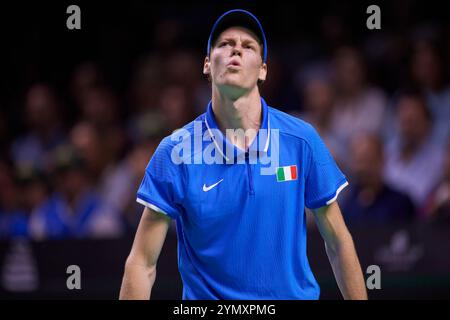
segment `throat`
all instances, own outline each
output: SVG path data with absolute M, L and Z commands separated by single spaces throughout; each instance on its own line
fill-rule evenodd
M 214 115 L 218 126 L 221 131 L 232 144 L 243 150 L 247 150 L 257 135 L 257 133 L 261 126 L 262 120 L 262 107 L 259 95 L 257 100 L 243 99 L 239 99 L 235 101 L 216 101 L 212 106 Z

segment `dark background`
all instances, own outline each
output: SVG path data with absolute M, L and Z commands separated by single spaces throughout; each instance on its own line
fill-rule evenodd
M 151 80 L 162 87 L 173 85 L 184 88 L 192 82 L 207 87 L 207 81 L 201 73 L 210 28 L 219 15 L 232 8 L 248 9 L 260 18 L 268 39 L 269 80 L 262 87 L 262 94 L 270 104 L 284 111 L 297 114 L 307 112 L 304 99 L 297 82 L 301 72 L 318 60 L 330 61 L 338 48 L 345 45 L 356 47 L 364 54 L 367 70 L 367 81 L 376 86 L 388 97 L 389 106 L 399 89 L 412 82 L 409 67 L 414 42 L 421 33 L 430 33 L 443 51 L 443 82 L 447 87 L 449 82 L 450 43 L 449 14 L 444 1 L 403 0 L 385 1 L 325 1 L 291 2 L 229 1 L 220 3 L 213 1 L 114 1 L 20 1 L 0 5 L 0 118 L 1 162 L 8 164 L 5 172 L 17 170 L 18 164 L 11 155 L 11 148 L 28 130 L 25 109 L 27 93 L 37 83 L 49 84 L 61 101 L 60 122 L 64 136 L 85 118 L 77 100 L 77 93 L 71 91 L 74 73 L 81 64 L 91 62 L 101 71 L 103 85 L 113 93 L 117 102 L 118 128 L 126 127 L 127 121 L 143 111 L 136 108 L 133 93 L 137 71 L 141 68 L 140 62 L 148 56 L 158 56 L 157 66 L 162 76 Z M 0 299 L 26 298 L 37 299 L 57 298 L 117 299 L 123 270 L 142 208 L 131 204 L 127 207 L 128 217 L 123 232 L 112 237 L 71 236 L 43 239 L 35 238 L 30 234 L 18 236 L 1 234 L 0 249 Z M 382 272 L 382 290 L 369 291 L 369 297 L 376 299 L 438 299 L 450 297 L 449 223 L 431 223 L 417 214 L 409 221 L 395 224 L 388 220 L 378 226 L 350 226 L 364 272 L 372 264 L 380 265 Z M 152 297 L 156 299 L 177 299 L 181 297 L 181 286 L 176 264 L 176 235 L 173 228 L 167 238 L 158 267 L 158 274 Z M 310 261 L 321 287 L 323 299 L 341 299 L 320 236 L 315 228 L 311 226 L 308 242 Z M 188 51 L 194 58 L 189 67 L 199 73 L 170 80 L 171 72 L 162 63 L 179 50 Z M 82 268 L 82 291 L 68 291 L 65 285 L 66 269 L 72 263 Z M 66 25 L 66 7 L 75 3 L 81 7 L 81 30 L 67 30 Z M 381 7 L 381 30 L 367 30 L 366 25 L 366 7 L 375 3 Z M 128 156 L 142 140 L 134 140 L 126 131 L 123 145 L 109 164 L 117 164 Z M 189 121 L 204 110 L 205 97 L 189 103 L 192 110 L 185 118 Z M 172 126 L 145 139 L 154 147 Z M 49 195 L 57 191 L 59 186 L 50 179 Z M 380 251 L 386 250 L 387 259 L 380 258 Z M 20 289 L 23 283 L 33 289 Z M 391 133 L 387 132 L 387 142 L 391 141 Z M 0 217 L 6 212 L 1 205 Z M 137 184 L 143 175 L 136 175 Z M 152 155 L 149 148 L 146 160 Z

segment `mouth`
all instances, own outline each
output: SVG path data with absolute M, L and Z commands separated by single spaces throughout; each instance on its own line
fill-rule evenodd
M 240 62 L 236 60 L 234 60 L 230 61 L 227 65 L 227 67 L 241 67 L 241 66 Z

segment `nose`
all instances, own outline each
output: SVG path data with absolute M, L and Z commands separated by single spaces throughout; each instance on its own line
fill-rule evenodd
M 236 45 L 236 46 L 233 47 L 232 52 L 232 56 L 237 55 L 241 57 L 242 55 L 241 47 Z

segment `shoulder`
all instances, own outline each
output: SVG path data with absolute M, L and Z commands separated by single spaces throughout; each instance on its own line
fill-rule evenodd
M 278 129 L 280 134 L 280 135 L 289 136 L 297 140 L 302 141 L 308 144 L 314 144 L 320 137 L 316 129 L 308 122 L 297 117 L 291 115 L 279 110 L 269 106 L 270 121 L 270 125 L 271 129 Z
M 311 159 L 315 164 L 320 165 L 330 164 L 334 163 L 334 160 L 326 145 L 313 125 L 303 120 L 273 108 L 270 108 L 270 127 L 279 130 L 279 139 L 286 145 L 300 152 L 303 152 L 307 159 Z

